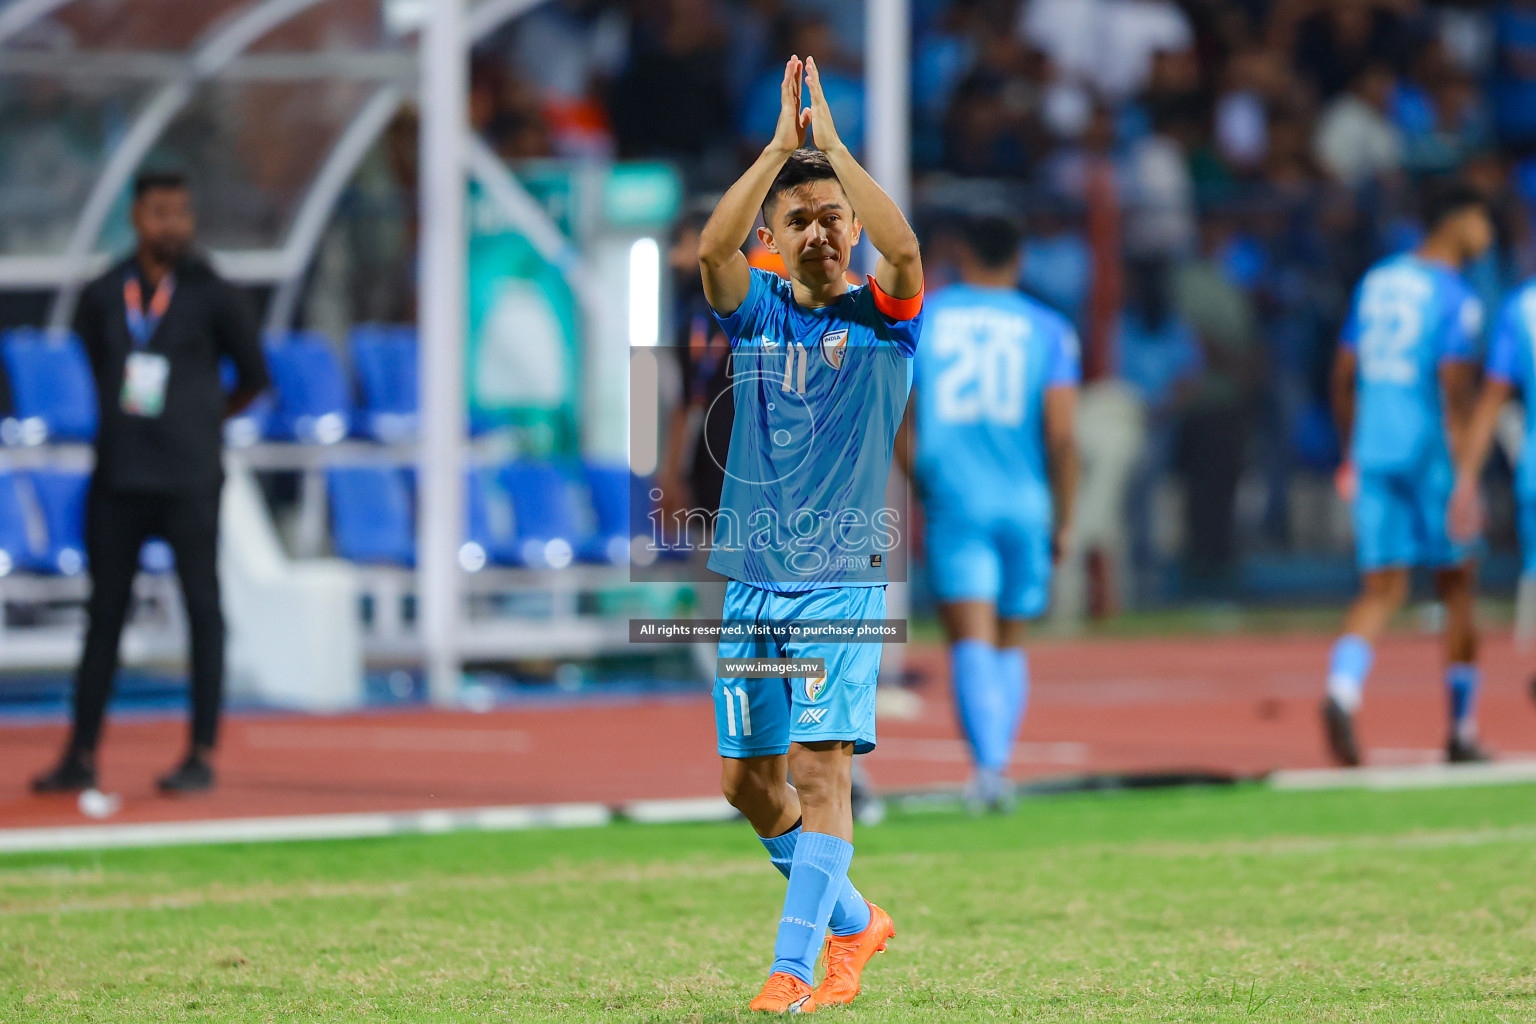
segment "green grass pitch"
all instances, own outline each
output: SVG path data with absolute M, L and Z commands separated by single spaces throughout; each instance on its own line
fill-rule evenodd
M 866 973 L 864 993 L 853 1006 L 818 1011 L 845 1021 L 1536 1021 L 1536 786 L 1392 793 L 1277 793 L 1260 787 L 1029 800 L 1012 817 L 972 820 L 955 811 L 902 813 L 856 837 L 855 882 L 894 913 L 899 935 Z M 0 857 L 0 1021 L 740 1021 L 769 964 L 782 884 L 744 824 L 616 827 L 586 830 Z

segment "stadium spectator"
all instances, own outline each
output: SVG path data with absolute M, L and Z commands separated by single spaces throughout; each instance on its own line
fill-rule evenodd
M 1377 62 L 1365 66 L 1352 80 L 1349 91 L 1334 99 L 1323 112 L 1317 126 L 1315 144 L 1318 161 L 1339 183 L 1356 188 L 1375 178 L 1399 170 L 1403 157 L 1403 135 L 1387 116 L 1396 78 L 1386 63 Z
M 726 136 L 732 110 L 727 82 L 725 36 L 713 4 L 706 0 L 670 0 L 658 14 L 634 20 L 628 63 L 612 84 L 608 105 L 621 158 L 667 156 L 697 162 Z
M 1323 100 L 1330 99 L 1348 88 L 1362 68 L 1383 59 L 1393 68 L 1401 67 L 1413 44 L 1411 18 L 1420 6 L 1418 0 L 1339 0 L 1320 4 L 1309 0 L 1276 3 L 1274 34 L 1293 32 L 1293 64 Z M 1295 15 L 1309 11 L 1296 23 Z
M 91 283 L 81 296 L 75 326 L 90 358 L 100 409 L 95 468 L 87 501 L 86 552 L 92 575 L 88 628 L 75 681 L 73 728 L 58 767 L 33 781 L 36 792 L 83 790 L 96 787 L 96 750 L 118 660 L 119 643 L 143 544 L 151 537 L 163 537 L 173 549 L 190 632 L 192 716 L 189 753 L 177 768 L 158 781 L 162 793 L 203 791 L 215 784 L 210 758 L 216 743 L 223 694 L 225 637 L 217 570 L 223 419 L 248 405 L 269 383 L 251 312 L 240 295 L 192 250 L 194 220 L 187 180 L 176 172 L 145 172 L 135 181 L 132 215 L 138 250 Z M 219 373 L 223 359 L 232 361 L 239 375 L 234 390 L 226 394 Z
M 1210 220 L 1203 226 L 1202 258 L 1179 265 L 1172 280 L 1175 307 L 1192 328 L 1200 343 L 1202 368 L 1184 421 L 1181 445 L 1186 481 L 1186 536 L 1189 567 L 1196 582 L 1219 588 L 1226 584 L 1235 564 L 1235 501 L 1251 419 L 1251 403 L 1261 361 L 1252 299 L 1231 277 L 1218 256 L 1229 237 L 1226 224 Z
M 1522 150 L 1529 150 L 1536 141 L 1536 0 L 1510 0 L 1499 7 L 1495 22 L 1496 40 L 1491 88 L 1495 119 L 1501 141 Z
M 1018 23 L 1019 35 L 1048 54 L 1056 65 L 1069 75 L 1092 84 L 1103 99 L 1123 101 L 1141 91 L 1151 74 L 1155 54 L 1187 50 L 1195 43 L 1189 20 L 1177 4 L 1165 0 L 1028 0 L 1022 5 Z
M 1152 536 L 1153 501 L 1157 487 L 1174 466 L 1180 425 L 1205 362 L 1193 329 L 1172 306 L 1169 285 L 1170 267 L 1162 260 L 1138 264 L 1131 271 L 1125 312 L 1120 319 L 1118 339 L 1119 377 L 1133 390 L 1140 406 L 1142 441 L 1139 461 L 1132 474 L 1126 505 L 1129 521 L 1129 556 L 1138 589 L 1154 563 Z

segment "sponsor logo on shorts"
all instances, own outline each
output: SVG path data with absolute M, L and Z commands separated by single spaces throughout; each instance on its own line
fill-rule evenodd
M 825 707 L 819 707 L 817 708 L 807 708 L 802 711 L 797 724 L 820 724 L 829 709 Z
M 818 700 L 825 690 L 827 681 L 827 676 L 823 674 L 815 677 L 807 677 L 805 688 L 806 699 L 811 702 Z

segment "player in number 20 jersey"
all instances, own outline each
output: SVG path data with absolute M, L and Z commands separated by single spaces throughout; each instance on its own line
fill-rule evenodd
M 1054 558 L 1071 526 L 1076 470 L 1073 424 L 1080 371 L 1077 337 L 1066 319 L 1017 291 L 1019 231 L 1000 217 L 974 217 L 965 223 L 960 283 L 939 291 L 930 299 L 924 337 L 916 361 L 914 474 L 927 519 L 927 569 L 950 645 L 952 685 L 958 717 L 971 750 L 974 773 L 965 793 L 972 807 L 1005 810 L 1012 802 L 1012 788 L 1005 775 L 1027 702 L 1028 674 L 1023 642 L 1026 622 L 1046 609 Z

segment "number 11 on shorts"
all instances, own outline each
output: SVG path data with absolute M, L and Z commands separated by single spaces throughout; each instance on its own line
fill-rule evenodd
M 727 722 L 727 736 L 734 737 L 738 736 L 736 705 L 739 703 L 742 736 L 752 736 L 752 730 L 748 694 L 742 686 L 722 686 Z

